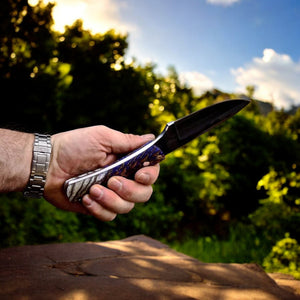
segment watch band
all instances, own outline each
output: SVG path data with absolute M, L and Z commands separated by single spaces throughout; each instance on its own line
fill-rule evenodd
M 33 156 L 31 168 L 31 173 L 29 181 L 27 186 L 24 192 L 24 197 L 36 198 L 40 198 L 43 196 L 45 183 L 46 181 L 46 177 L 49 166 L 51 154 L 51 136 L 42 134 L 35 133 L 34 143 L 33 148 Z

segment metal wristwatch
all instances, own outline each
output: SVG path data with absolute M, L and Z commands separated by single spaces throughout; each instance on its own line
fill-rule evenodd
M 33 148 L 33 156 L 32 161 L 30 178 L 27 186 L 24 192 L 24 197 L 36 198 L 40 198 L 43 196 L 45 183 L 50 161 L 51 153 L 51 136 L 42 134 L 35 133 L 34 143 Z

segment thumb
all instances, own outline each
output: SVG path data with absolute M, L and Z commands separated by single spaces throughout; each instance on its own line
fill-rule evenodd
M 155 136 L 152 134 L 139 135 L 127 134 L 122 134 L 123 136 L 119 141 L 117 144 L 113 145 L 113 149 L 112 149 L 114 153 L 125 153 L 130 152 L 136 149 L 153 140 L 154 140 Z
M 155 136 L 152 134 L 139 135 L 129 134 L 124 134 L 124 133 L 105 127 L 109 131 L 105 133 L 106 141 L 106 145 L 110 148 L 109 151 L 111 153 L 119 154 L 123 153 L 127 153 L 132 151 L 145 144 L 150 141 L 154 140 Z

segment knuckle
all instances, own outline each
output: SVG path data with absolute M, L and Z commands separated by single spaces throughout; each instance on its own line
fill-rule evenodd
M 119 192 L 119 194 L 123 199 L 128 200 L 132 199 L 133 198 L 135 193 L 134 192 L 132 188 L 131 188 L 129 184 L 126 184 L 126 181 L 123 185 L 122 183 L 122 188 Z
M 132 190 L 124 188 L 124 191 L 122 191 L 122 195 L 124 199 L 128 200 L 132 200 L 134 197 L 134 192 L 133 194 Z

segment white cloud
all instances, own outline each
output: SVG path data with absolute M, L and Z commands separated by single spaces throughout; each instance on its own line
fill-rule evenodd
M 240 1 L 241 0 L 206 0 L 206 2 L 210 4 L 217 5 L 229 6 Z
M 294 62 L 288 54 L 280 54 L 272 49 L 265 49 L 263 52 L 263 56 L 254 58 L 251 63 L 237 69 L 231 70 L 234 76 L 236 81 L 239 85 L 237 89 L 240 92 L 244 92 L 247 85 L 255 85 L 255 92 L 254 96 L 259 99 L 271 102 L 278 108 L 288 108 L 292 105 L 300 105 L 300 62 Z
M 205 75 L 201 73 L 194 71 L 188 71 L 186 72 L 181 72 L 179 75 L 179 79 L 182 84 L 186 84 L 188 87 L 192 88 L 195 95 L 198 96 L 209 90 L 213 89 L 214 86 L 212 80 Z
M 64 26 L 73 24 L 75 20 L 80 19 L 83 21 L 83 27 L 90 30 L 94 33 L 103 33 L 110 29 L 114 29 L 122 33 L 126 33 L 137 29 L 131 24 L 127 24 L 121 21 L 121 9 L 126 7 L 124 2 L 121 3 L 114 0 L 44 0 L 45 3 L 51 2 L 55 2 L 56 4 L 53 10 L 53 17 L 55 22 L 54 29 L 63 32 L 64 30 Z M 34 0 L 29 1 L 34 2 Z

